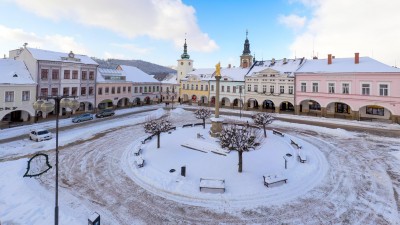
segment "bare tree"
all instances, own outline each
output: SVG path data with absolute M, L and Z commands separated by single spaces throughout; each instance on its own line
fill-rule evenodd
M 258 130 L 245 126 L 241 126 L 230 124 L 232 125 L 225 125 L 222 130 L 220 136 L 220 143 L 222 148 L 226 148 L 237 151 L 239 160 L 238 167 L 238 172 L 241 173 L 242 169 L 243 162 L 242 157 L 243 152 L 249 151 L 249 149 L 254 148 L 259 145 L 258 141 L 260 134 L 259 136 Z
M 196 118 L 204 120 L 203 121 L 203 129 L 205 129 L 205 119 L 209 118 L 211 115 L 211 111 L 207 108 L 201 108 L 197 109 L 194 113 L 196 116 Z
M 165 132 L 169 129 L 171 128 L 171 124 L 168 120 L 164 119 L 160 119 L 158 120 L 150 118 L 148 118 L 144 125 L 144 128 L 146 133 L 150 133 L 153 135 L 157 135 L 157 148 L 160 148 L 160 136 L 161 132 Z
M 271 124 L 274 120 L 274 118 L 271 114 L 267 113 L 258 113 L 254 115 L 253 114 L 252 119 L 253 119 L 255 124 L 258 125 L 262 125 L 264 130 L 264 137 L 267 137 L 266 132 L 266 125 L 267 125 Z

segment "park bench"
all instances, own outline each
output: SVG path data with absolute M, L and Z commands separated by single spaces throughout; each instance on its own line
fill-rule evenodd
M 144 162 L 145 160 L 141 157 L 136 157 L 135 159 L 135 163 L 138 168 L 140 168 L 144 166 Z
M 170 128 L 166 131 L 176 130 L 176 126 Z
M 273 130 L 273 134 L 282 136 L 283 138 L 284 136 L 284 134 L 278 131 L 273 129 L 272 132 Z
M 302 146 L 295 142 L 291 139 L 291 144 L 297 147 L 297 149 L 301 149 L 302 147 Z
M 224 193 L 225 191 L 225 180 L 221 179 L 212 179 L 200 178 L 200 184 L 199 186 L 200 192 L 205 191 L 203 192 L 216 193 Z
M 264 185 L 268 187 L 269 187 L 269 185 L 280 182 L 285 181 L 283 182 L 287 183 L 287 178 L 284 177 L 280 175 L 267 175 L 263 176 L 264 181 Z
M 299 161 L 302 163 L 305 163 L 307 161 L 307 157 L 305 153 L 302 151 L 301 150 L 298 154 Z
M 194 126 L 203 126 L 203 123 L 196 123 L 194 124 L 192 125 Z
M 182 126 L 182 128 L 186 127 L 190 127 L 188 126 L 193 127 L 193 124 L 186 124 Z
M 151 140 L 154 135 L 152 135 L 148 137 L 142 141 L 142 144 L 145 144 L 146 141 Z
M 135 156 L 139 156 L 142 149 L 141 150 L 141 145 L 137 145 L 137 147 L 136 145 L 133 152 Z

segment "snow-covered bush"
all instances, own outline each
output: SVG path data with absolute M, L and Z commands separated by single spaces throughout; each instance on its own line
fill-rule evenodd
M 220 139 L 220 143 L 222 148 L 227 148 L 230 150 L 234 150 L 238 152 L 239 160 L 239 165 L 238 172 L 242 172 L 242 156 L 243 152 L 247 151 L 251 148 L 253 148 L 259 144 L 258 142 L 260 134 L 255 129 L 245 126 L 240 126 L 231 124 L 233 125 L 225 125 L 223 128 L 219 137 Z
M 161 132 L 165 132 L 172 127 L 171 126 L 171 122 L 170 124 L 169 120 L 163 119 L 155 120 L 157 119 L 148 118 L 144 125 L 144 128 L 146 133 L 150 133 L 153 135 L 157 135 L 157 148 L 160 148 L 160 136 Z
M 252 119 L 253 119 L 255 124 L 258 125 L 263 126 L 264 132 L 264 137 L 267 137 L 266 132 L 266 125 L 267 125 L 271 124 L 274 120 L 274 117 L 269 113 L 258 113 L 254 115 L 253 114 Z
M 205 129 L 205 119 L 209 118 L 211 116 L 211 112 L 210 109 L 206 108 L 200 108 L 198 109 L 197 109 L 194 113 L 196 117 L 196 118 L 204 120 L 203 121 L 203 129 Z

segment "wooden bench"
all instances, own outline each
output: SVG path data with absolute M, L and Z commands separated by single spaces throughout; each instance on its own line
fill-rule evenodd
M 141 157 L 136 157 L 135 159 L 135 163 L 138 168 L 142 168 L 144 165 L 145 160 Z
M 298 157 L 300 162 L 303 163 L 305 163 L 307 161 L 307 157 L 305 153 L 302 151 L 298 153 Z
M 154 135 L 152 135 L 148 137 L 142 141 L 142 144 L 145 144 L 146 141 L 151 140 Z
M 192 125 L 194 126 L 203 126 L 203 123 L 196 123 L 194 124 Z
M 284 136 L 284 134 L 283 133 L 273 129 L 272 132 L 273 130 L 273 134 L 282 136 L 283 138 Z
M 200 192 L 205 191 L 205 192 L 214 193 L 224 193 L 225 191 L 225 180 L 221 179 L 212 179 L 200 178 L 200 184 L 199 186 Z
M 285 181 L 283 182 L 287 183 L 287 178 L 284 177 L 280 175 L 265 175 L 264 177 L 263 175 L 264 185 L 268 187 L 269 187 L 269 185 L 280 182 Z
M 172 130 L 176 130 L 176 127 L 172 127 L 168 129 L 167 132 Z
M 186 127 L 190 127 L 188 126 L 193 127 L 193 124 L 186 124 L 182 126 L 182 128 Z
M 142 149 L 140 145 L 139 145 L 135 147 L 133 152 L 135 156 L 139 156 Z
M 295 142 L 291 139 L 291 144 L 297 147 L 297 149 L 301 149 L 302 147 L 302 146 Z

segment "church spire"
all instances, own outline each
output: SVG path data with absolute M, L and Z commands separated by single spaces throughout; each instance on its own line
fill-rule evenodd
M 189 59 L 190 57 L 190 56 L 187 52 L 187 48 L 186 39 L 185 37 L 184 50 L 182 56 L 181 54 L 181 59 Z
M 243 55 L 250 55 L 251 51 L 250 50 L 250 44 L 248 38 L 248 30 L 246 30 L 246 37 L 244 45 Z

